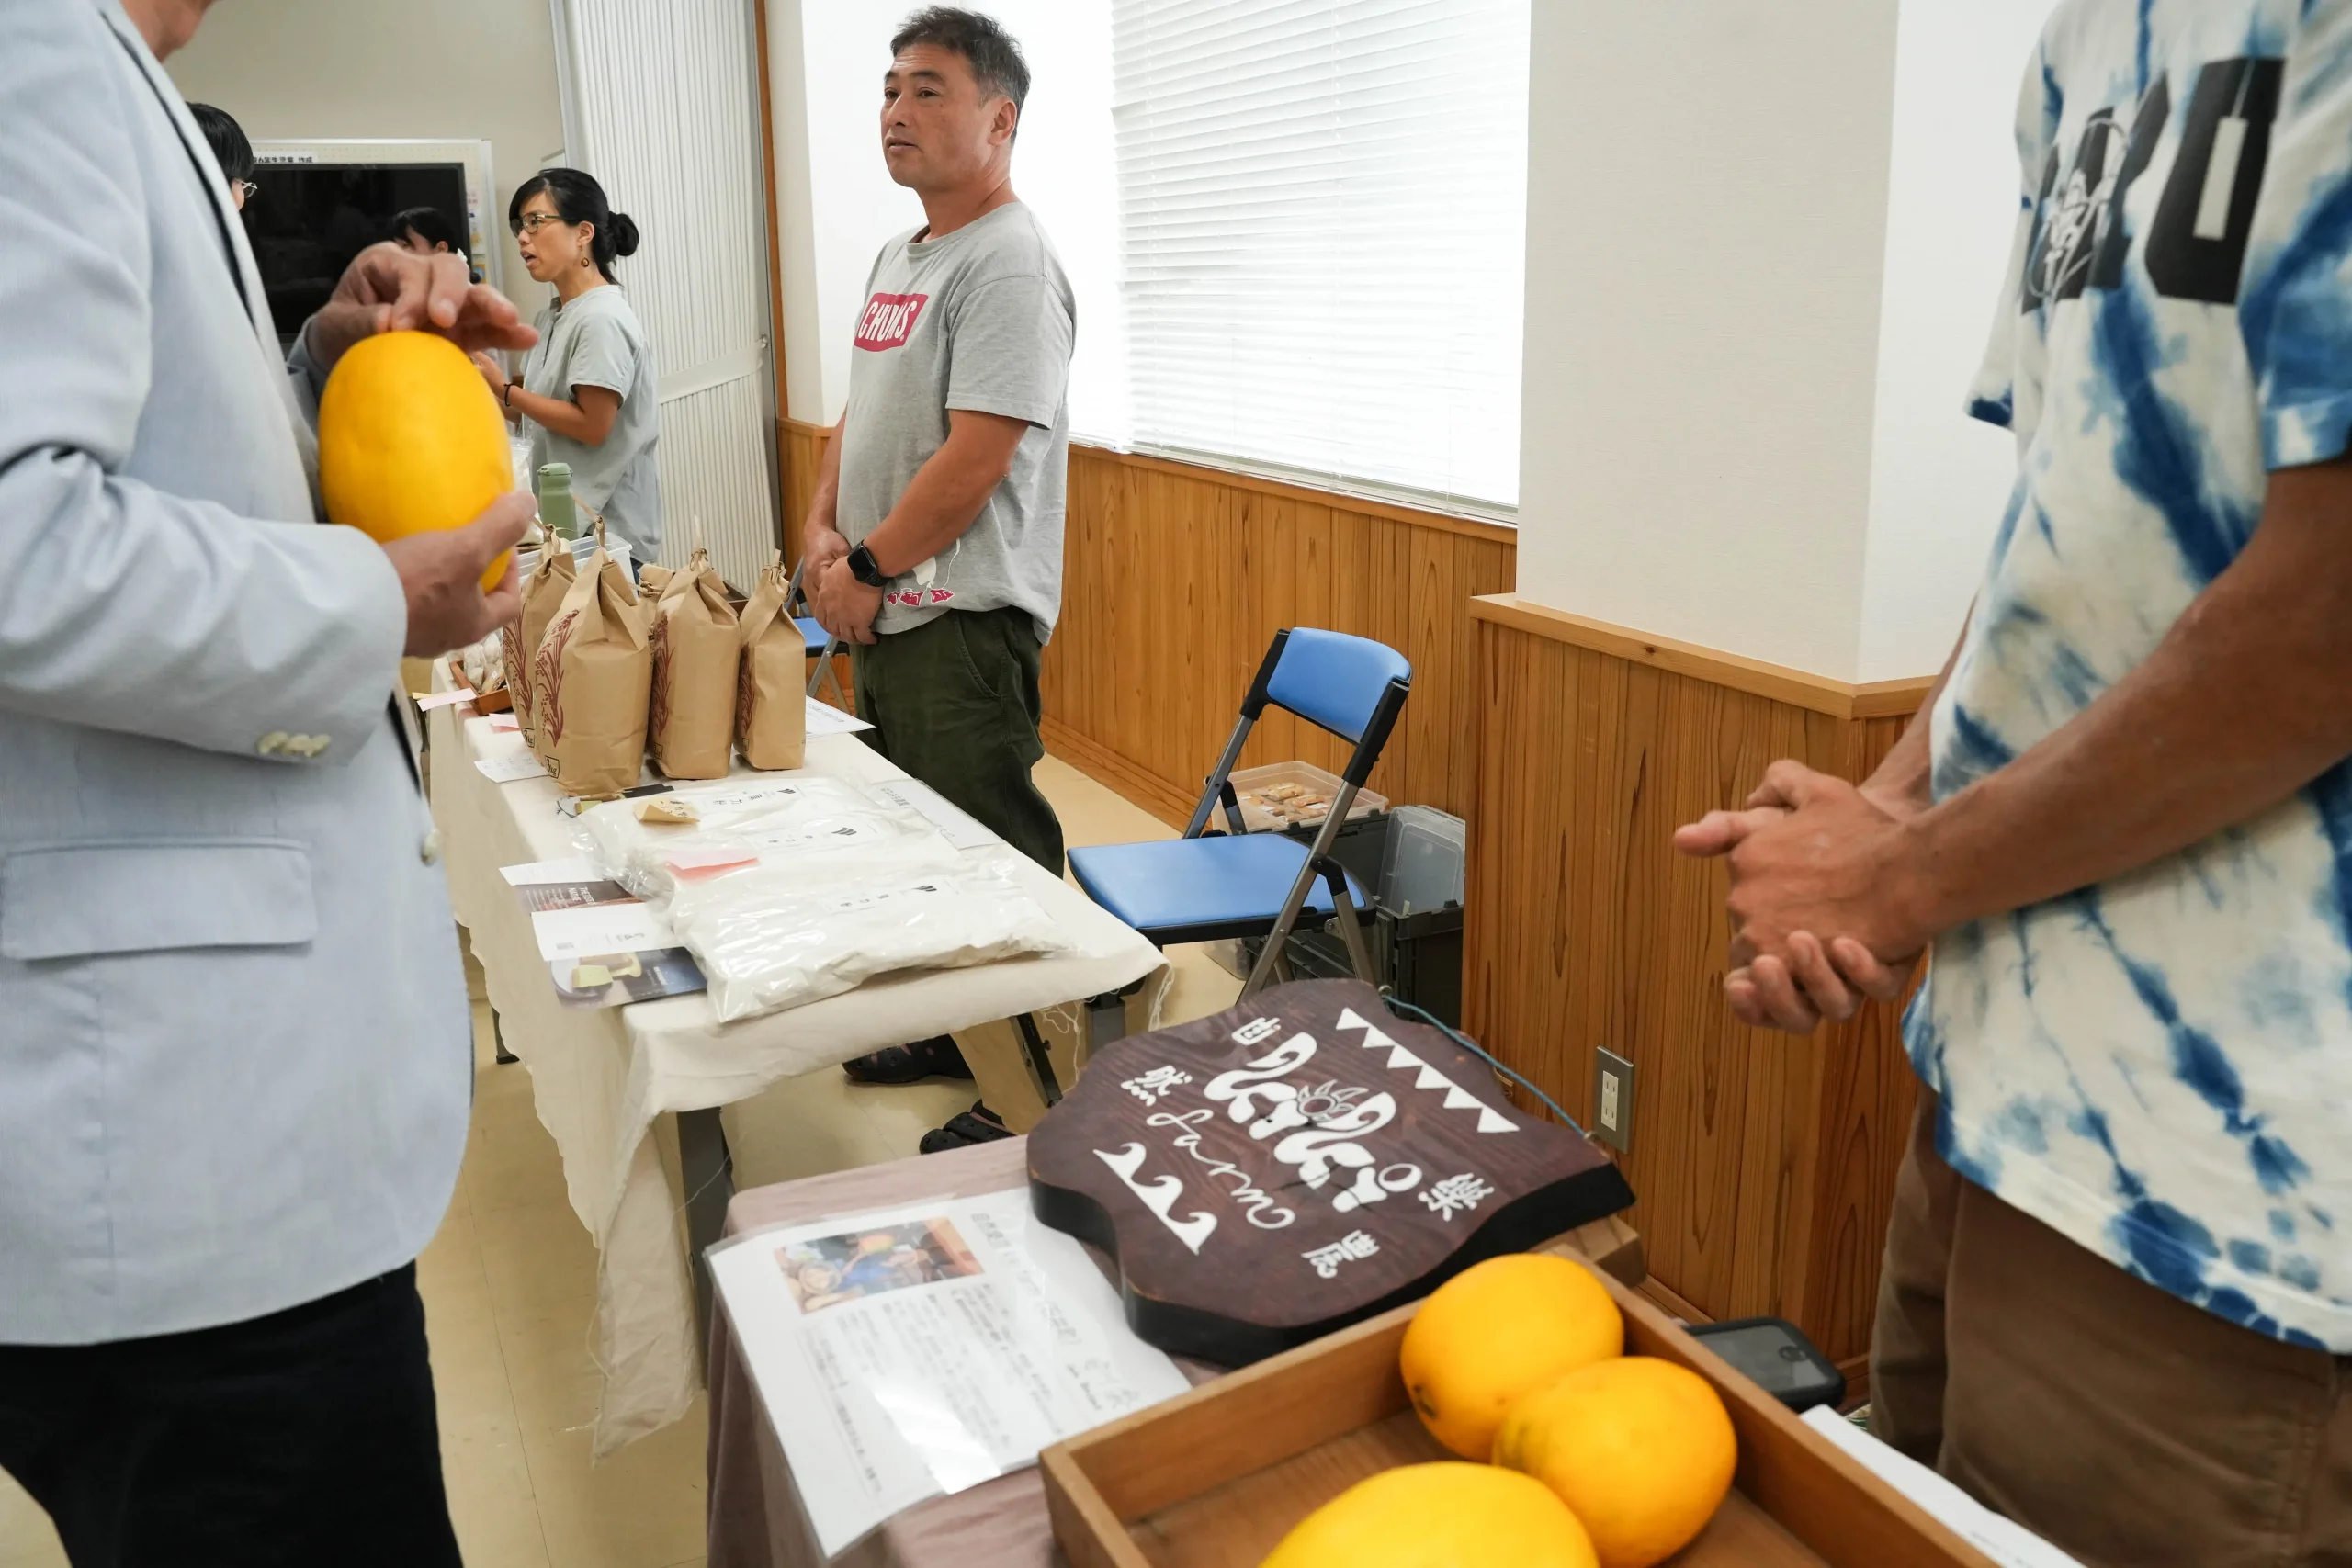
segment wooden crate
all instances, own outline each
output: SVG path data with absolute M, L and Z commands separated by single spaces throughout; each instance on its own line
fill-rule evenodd
M 1055 1535 L 1074 1568 L 1255 1568 L 1296 1521 L 1356 1482 L 1395 1465 L 1453 1458 L 1429 1437 L 1408 1406 L 1396 1360 L 1412 1304 L 1195 1389 L 1192 1393 L 1046 1450 L 1040 1460 Z M 1706 1376 L 1724 1398 L 1740 1446 L 1736 1488 L 1704 1534 L 1670 1562 L 1681 1568 L 1995 1568 L 1990 1561 L 1840 1451 L 1677 1326 L 1649 1302 L 1603 1276 L 1626 1318 L 1628 1352 L 1669 1359 Z

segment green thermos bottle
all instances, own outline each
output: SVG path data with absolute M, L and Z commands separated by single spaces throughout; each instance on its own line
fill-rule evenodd
M 572 496 L 569 465 L 565 463 L 548 463 L 537 470 L 537 507 L 541 524 L 556 537 L 570 543 L 579 536 L 578 512 Z

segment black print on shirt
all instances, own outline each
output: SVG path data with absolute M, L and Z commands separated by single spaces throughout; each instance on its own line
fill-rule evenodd
M 2234 303 L 2284 80 L 2282 60 L 2241 59 L 2209 63 L 2200 71 L 2179 148 L 2146 244 L 2145 260 L 2152 280 L 2165 297 L 2221 304 Z M 2214 168 L 2214 159 L 2224 125 L 2243 120 L 2242 141 L 2233 167 Z M 2210 206 L 2222 189 L 2210 182 L 2228 179 L 2225 223 L 2199 221 L 2225 216 Z
M 2166 298 L 2225 304 L 2234 303 L 2279 101 L 2284 62 L 2275 59 L 2243 58 L 2209 62 L 2199 69 L 2178 148 L 2144 243 L 2144 261 L 2158 293 Z M 2019 300 L 2023 311 L 2081 296 L 2086 288 L 2111 289 L 2122 284 L 2125 257 L 2132 241 L 2126 209 L 2131 190 L 2153 161 L 2173 110 L 2167 79 L 2160 77 L 2140 102 L 2127 134 L 2112 109 L 2098 110 L 2086 119 L 2070 163 L 2054 148 L 2044 165 Z

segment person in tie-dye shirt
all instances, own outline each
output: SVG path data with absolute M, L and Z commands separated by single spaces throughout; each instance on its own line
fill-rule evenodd
M 1924 1093 L 1891 1231 L 1874 1348 L 1874 1417 L 1881 1431 L 2092 1563 L 2352 1562 L 2352 0 L 2064 0 L 2047 25 L 2019 106 L 2022 197 L 2008 285 L 1968 412 L 2015 432 L 2019 472 L 1966 629 L 1928 708 L 1883 769 L 1860 788 L 1782 761 L 1748 804 L 1683 829 L 1680 848 L 1732 859 L 1730 1004 L 1747 1021 L 1800 1030 L 1901 990 L 1923 949 L 1932 957 L 1904 1031 Z

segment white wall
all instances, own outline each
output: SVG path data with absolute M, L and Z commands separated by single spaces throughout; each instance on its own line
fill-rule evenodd
M 1893 145 L 1859 677 L 1864 681 L 1908 677 L 1939 670 L 1955 639 L 2015 477 L 2015 445 L 2007 433 L 1966 418 L 1962 412 L 1996 309 L 2015 309 L 2001 290 L 2017 215 L 2019 174 L 2012 130 L 2019 83 L 2052 0 L 1904 0 L 1897 39 Z
M 1526 347 L 1523 376 L 1519 593 L 1582 615 L 1851 680 L 1859 646 L 1895 39 L 1895 9 L 1884 0 L 1808 0 L 1800 6 L 1724 0 L 1610 5 L 1549 0 L 1534 6 L 1531 70 Z
M 501 269 L 508 291 L 529 315 L 544 302 L 548 292 L 530 281 L 503 228 L 507 201 L 514 186 L 538 169 L 540 155 L 564 142 L 555 72 L 552 22 L 547 0 L 235 0 L 212 6 L 193 42 L 167 62 L 170 73 L 188 99 L 213 103 L 232 114 L 253 139 L 490 139 L 498 186 L 495 220 L 504 251 Z
M 826 424 L 838 418 L 846 398 L 854 323 L 872 262 L 882 243 L 924 221 L 918 199 L 889 179 L 879 147 L 880 82 L 889 64 L 888 39 L 910 8 L 909 0 L 770 0 L 768 24 L 784 263 L 788 412 L 795 418 Z M 1021 41 L 1033 78 L 1013 163 L 1014 189 L 1037 212 L 1063 261 L 1077 297 L 1079 333 L 1071 382 L 1073 422 L 1081 434 L 1117 439 L 1125 430 L 1125 369 L 1120 358 L 1116 184 L 1110 110 L 1109 0 L 992 0 L 984 6 Z

